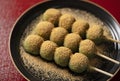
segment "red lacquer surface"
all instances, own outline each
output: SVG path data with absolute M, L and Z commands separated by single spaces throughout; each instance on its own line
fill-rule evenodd
M 38 2 L 43 1 L 41 0 L 0 0 L 0 81 L 26 81 L 20 74 L 16 69 L 13 64 L 10 58 L 8 46 L 8 41 L 10 33 L 11 30 L 13 25 L 18 17 L 27 9 L 31 6 Z M 118 0 L 90 0 L 102 6 L 110 12 L 118 21 L 120 24 L 120 1 Z M 110 81 L 120 81 L 120 72 Z

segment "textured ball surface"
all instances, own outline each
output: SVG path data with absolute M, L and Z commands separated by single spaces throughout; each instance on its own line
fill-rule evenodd
M 87 69 L 88 67 L 89 61 L 87 57 L 83 54 L 80 53 L 76 53 L 72 55 L 70 59 L 69 66 L 69 67 L 73 72 L 77 73 L 81 73 Z
M 51 41 L 44 41 L 41 46 L 40 51 L 40 56 L 46 60 L 50 61 L 53 60 L 54 56 L 55 49 L 57 48 L 57 44 Z
M 98 43 L 102 40 L 103 36 L 103 31 L 102 27 L 98 25 L 95 25 L 93 26 L 88 29 L 86 37 L 91 40 L 95 42 L 96 43 Z
M 70 56 L 72 53 L 72 52 L 69 48 L 63 47 L 58 47 L 55 52 L 54 59 L 56 64 L 58 64 L 60 66 L 64 67 L 68 65 L 69 63 Z
M 64 41 L 64 46 L 69 48 L 74 52 L 78 51 L 79 47 L 79 44 L 81 40 L 81 38 L 78 34 L 74 33 L 69 33 L 71 34 L 67 34 Z
M 61 12 L 57 9 L 51 8 L 49 9 L 48 9 L 44 12 L 43 16 L 43 20 L 48 21 L 54 24 L 58 23 L 59 19 L 60 15 L 61 17 Z
M 96 47 L 93 41 L 89 40 L 90 39 L 86 39 L 82 41 L 81 40 L 79 48 L 79 52 L 84 54 L 90 58 L 93 57 L 96 52 Z
M 42 21 L 39 23 L 38 24 L 34 30 L 33 29 L 33 34 L 35 34 L 39 35 L 45 39 L 49 39 L 51 32 L 54 27 L 55 26 L 51 23 L 47 21 Z
M 51 33 L 50 40 L 54 42 L 58 45 L 60 46 L 63 45 L 64 39 L 67 34 L 68 34 L 67 30 L 61 27 L 56 27 L 58 28 L 54 28 Z
M 78 20 L 74 22 L 72 26 L 72 32 L 74 33 L 75 32 L 79 34 L 82 38 L 85 38 L 87 30 L 88 30 L 89 26 L 89 25 L 86 21 L 82 20 Z
M 59 22 L 59 26 L 65 28 L 67 30 L 71 30 L 72 24 L 74 23 L 75 19 L 72 15 L 68 14 L 64 14 L 60 17 Z
M 39 50 L 42 43 L 44 41 L 43 38 L 37 35 L 31 35 L 27 36 L 23 43 L 23 44 L 25 51 L 34 55 L 39 55 Z

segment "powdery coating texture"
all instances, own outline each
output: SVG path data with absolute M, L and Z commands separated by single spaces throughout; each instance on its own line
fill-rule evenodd
M 77 73 L 81 73 L 87 69 L 88 67 L 89 61 L 87 57 L 83 54 L 79 53 L 76 53 L 72 55 L 69 63 L 69 67 L 72 71 Z
M 96 43 L 98 43 L 102 40 L 103 36 L 103 32 L 104 32 L 101 26 L 99 25 L 94 25 L 88 29 L 86 36 L 87 38 L 95 42 Z
M 31 35 L 27 36 L 28 37 L 24 40 L 23 44 L 25 51 L 35 55 L 39 55 L 39 50 L 42 43 L 44 41 L 43 38 L 37 35 Z
M 68 34 L 67 30 L 61 27 L 56 27 L 58 28 L 54 28 L 51 33 L 50 40 L 54 42 L 58 45 L 60 46 L 63 45 L 64 39 L 67 34 Z
M 76 32 L 77 33 L 83 38 L 85 38 L 86 34 L 87 29 L 88 31 L 89 25 L 85 20 L 80 20 L 80 19 L 76 21 L 75 21 L 72 26 L 72 32 Z
M 64 67 L 68 65 L 69 63 L 70 56 L 72 53 L 72 52 L 69 48 L 63 47 L 58 47 L 55 52 L 54 59 L 56 64 L 58 64 L 60 66 Z
M 57 46 L 57 44 L 51 41 L 44 41 L 41 46 L 40 50 L 40 54 L 43 59 L 44 57 L 44 59 L 49 61 L 53 60 L 54 56 L 54 53 Z
M 33 34 L 36 34 L 41 36 L 45 39 L 49 39 L 51 32 L 54 27 L 55 26 L 51 23 L 46 21 L 41 21 L 40 24 L 39 22 L 33 31 Z
M 80 41 L 82 40 L 80 36 L 78 34 L 74 33 L 69 33 L 71 34 L 66 35 L 64 42 L 64 46 L 69 48 L 74 52 L 78 51 Z
M 25 65 L 26 69 L 28 69 L 31 74 L 31 75 L 35 75 L 40 81 L 90 81 L 80 75 L 77 75 L 77 76 L 73 74 L 70 73 L 68 69 L 64 68 L 60 68 L 57 66 L 56 65 L 56 64 L 49 62 L 47 62 L 42 59 L 38 56 L 39 57 L 33 56 L 31 55 L 24 52 L 24 54 L 21 50 L 22 54 L 21 56 L 23 60 L 23 62 Z
M 60 15 L 61 17 L 61 13 L 58 9 L 50 8 L 51 9 L 47 9 L 44 13 L 43 16 L 43 20 L 48 21 L 54 24 L 56 24 L 59 20 Z
M 68 30 L 71 30 L 72 24 L 74 23 L 75 19 L 72 15 L 68 14 L 64 14 L 60 17 L 59 22 L 59 26 L 64 28 Z
M 93 57 L 96 52 L 96 47 L 93 41 L 89 40 L 90 39 L 86 39 L 82 41 L 81 40 L 79 48 L 79 52 L 84 54 L 90 58 Z

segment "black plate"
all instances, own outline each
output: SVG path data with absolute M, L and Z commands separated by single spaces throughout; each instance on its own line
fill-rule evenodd
M 41 14 L 47 9 L 51 7 L 57 8 L 61 8 L 66 7 L 79 9 L 87 11 L 93 14 L 97 17 L 101 19 L 106 25 L 108 25 L 113 37 L 114 38 L 118 40 L 120 40 L 120 29 L 119 25 L 115 19 L 107 12 L 105 10 L 90 2 L 78 0 L 54 0 L 50 1 L 46 1 L 42 3 L 40 3 L 32 7 L 25 12 L 18 20 L 15 24 L 10 37 L 10 51 L 12 59 L 17 68 L 24 76 L 25 77 L 29 80 L 34 81 L 40 81 L 42 80 L 38 80 L 38 78 L 30 74 L 23 65 L 22 60 L 20 57 L 20 53 L 19 48 L 20 40 L 24 31 L 29 24 L 38 16 Z M 119 61 L 120 61 L 120 45 L 116 43 L 114 43 L 114 49 L 116 50 L 115 54 L 113 58 Z M 119 68 L 119 66 L 115 64 L 111 69 L 110 67 L 108 72 L 114 73 L 118 72 Z M 97 81 L 105 81 L 109 78 L 105 76 L 104 76 L 101 78 L 97 79 Z

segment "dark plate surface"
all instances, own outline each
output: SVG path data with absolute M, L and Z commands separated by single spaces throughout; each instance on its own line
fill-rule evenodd
M 11 34 L 10 41 L 10 50 L 13 61 L 16 66 L 21 73 L 28 79 L 32 81 L 41 81 L 39 80 L 38 79 L 38 78 L 30 74 L 23 65 L 22 60 L 20 57 L 20 52 L 19 48 L 20 40 L 24 31 L 29 24 L 37 17 L 41 14 L 47 9 L 51 7 L 56 8 L 62 8 L 66 7 L 78 9 L 87 11 L 93 14 L 97 17 L 101 19 L 106 25 L 108 25 L 112 35 L 114 39 L 120 40 L 120 28 L 118 24 L 114 18 L 104 10 L 97 6 L 89 2 L 82 1 L 78 0 L 52 0 L 54 1 L 49 1 L 38 4 L 26 11 L 19 19 L 15 24 L 13 30 Z M 115 59 L 119 61 L 120 61 L 120 45 L 116 43 L 114 43 L 113 47 L 115 51 L 115 55 L 112 57 Z M 115 64 L 116 65 L 112 65 L 114 66 L 110 68 L 104 68 L 109 70 L 108 71 L 108 72 L 115 73 L 119 68 L 119 66 Z M 109 78 L 105 76 L 101 77 L 103 78 L 95 79 L 98 81 L 105 81 Z

